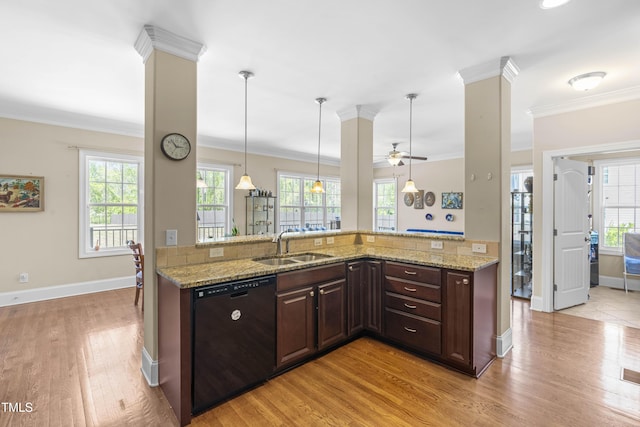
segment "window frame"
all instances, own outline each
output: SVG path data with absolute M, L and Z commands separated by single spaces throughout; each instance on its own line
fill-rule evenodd
M 282 216 L 281 211 L 282 208 L 288 208 L 292 207 L 301 209 L 300 215 L 301 221 L 304 221 L 305 215 L 304 195 L 305 191 L 304 181 L 316 182 L 317 176 L 300 173 L 282 171 L 278 171 L 277 175 L 278 201 L 277 205 L 278 207 L 276 233 L 281 231 Z M 280 185 L 282 177 L 297 179 L 301 181 L 300 192 L 300 197 L 301 205 L 282 205 L 283 198 L 280 189 Z M 320 205 L 308 206 L 310 208 L 316 208 L 321 207 L 322 211 L 322 221 L 325 227 L 329 229 L 330 220 L 328 216 L 328 210 L 332 208 L 337 208 L 341 211 L 341 202 L 339 206 L 327 205 L 327 181 L 336 182 L 340 187 L 340 193 L 342 190 L 340 177 L 326 175 L 322 175 L 318 178 L 323 182 L 323 187 L 326 193 L 321 193 L 322 201 Z M 300 228 L 303 228 L 303 223 Z
M 88 241 L 90 233 L 89 228 L 90 223 L 89 202 L 89 161 L 95 160 L 109 161 L 123 163 L 136 163 L 138 168 L 137 185 L 137 213 L 136 218 L 138 227 L 137 232 L 138 242 L 144 242 L 144 157 L 140 155 L 133 155 L 91 150 L 80 149 L 79 154 L 79 237 L 78 242 L 79 254 L 79 258 L 92 258 L 112 256 L 128 255 L 132 252 L 126 245 L 121 247 L 109 248 L 102 247 L 97 251 L 92 249 L 92 242 Z
M 397 179 L 393 178 L 382 178 L 378 179 L 374 179 L 373 188 L 373 222 L 372 226 L 374 231 L 387 231 L 389 230 L 378 230 L 378 209 L 389 208 L 389 206 L 384 206 L 382 207 L 378 206 L 378 184 L 388 184 L 392 183 L 394 186 L 395 201 L 395 205 L 393 206 L 394 212 L 393 219 L 394 217 L 394 229 L 389 231 L 396 232 L 398 231 L 398 198 L 397 183 Z
M 227 165 L 203 162 L 198 162 L 196 169 L 196 175 L 200 170 L 217 171 L 222 171 L 226 173 L 225 194 L 225 201 L 226 205 L 199 205 L 196 198 L 196 214 L 198 214 L 199 206 L 222 206 L 226 207 L 226 216 L 225 220 L 224 235 L 230 235 L 233 224 L 233 206 L 234 201 L 233 197 L 234 191 L 233 184 L 234 180 L 233 173 L 233 166 Z M 199 241 L 199 223 L 196 218 L 196 243 L 205 243 L 215 241 L 216 238 Z M 198 187 L 196 191 L 200 191 Z
M 598 231 L 598 251 L 600 254 L 613 255 L 623 255 L 622 241 L 618 247 L 605 246 L 606 239 L 605 238 L 604 210 L 606 207 L 603 200 L 604 194 L 603 167 L 612 166 L 635 165 L 640 168 L 640 157 L 632 157 L 628 158 L 622 158 L 597 160 L 593 162 L 596 171 L 592 185 L 593 197 L 592 201 L 593 205 L 593 228 Z M 636 205 L 631 206 L 621 205 L 613 206 L 616 208 L 631 208 L 640 211 L 640 200 L 636 200 Z M 636 193 L 639 191 L 640 183 L 635 183 Z M 633 224 L 636 230 L 640 229 L 639 224 Z M 636 213 L 637 217 L 640 214 Z

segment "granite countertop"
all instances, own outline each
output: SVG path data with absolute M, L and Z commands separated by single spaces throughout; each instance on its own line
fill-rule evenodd
M 373 258 L 383 260 L 405 262 L 421 265 L 467 271 L 476 271 L 498 262 L 498 258 L 493 257 L 464 255 L 378 247 L 367 247 L 363 245 L 354 245 L 312 251 L 316 253 L 332 256 L 314 261 L 283 265 L 265 265 L 250 258 L 164 268 L 158 269 L 157 273 L 182 288 L 188 288 L 279 273 L 322 265 L 368 258 Z

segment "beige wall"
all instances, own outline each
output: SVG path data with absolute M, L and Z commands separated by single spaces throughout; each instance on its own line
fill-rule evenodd
M 79 227 L 79 208 L 78 204 L 79 184 L 79 150 L 71 146 L 101 150 L 109 150 L 142 156 L 143 140 L 136 138 L 0 118 L 0 173 L 8 174 L 45 176 L 44 212 L 14 213 L 0 213 L 0 265 L 0 292 L 25 291 L 43 287 L 89 282 L 133 275 L 131 256 L 119 256 L 79 259 L 78 253 Z M 18 276 L 22 272 L 29 273 L 29 283 L 19 283 Z
M 633 100 L 549 116 L 534 119 L 534 140 L 533 149 L 534 171 L 534 212 L 543 212 L 544 203 L 552 200 L 553 194 L 545 194 L 542 183 L 543 152 L 556 152 L 566 150 L 568 154 L 576 155 L 580 152 L 603 152 L 624 143 L 640 145 L 640 100 Z M 546 283 L 547 272 L 543 271 L 543 216 L 538 214 L 534 216 L 534 250 L 533 254 L 534 274 L 534 297 L 541 297 Z M 615 260 L 603 260 L 601 275 L 612 275 L 612 270 L 617 269 Z
M 441 209 L 441 197 L 443 192 L 464 192 L 464 158 L 453 159 L 438 161 L 416 162 L 412 164 L 412 177 L 418 189 L 422 189 L 425 193 L 431 190 L 436 196 L 436 203 L 431 207 L 424 206 L 424 209 L 416 209 L 412 206 L 406 206 L 403 199 L 404 194 L 400 192 L 409 175 L 408 164 L 398 167 L 387 167 L 374 169 L 374 179 L 393 178 L 394 173 L 399 176 L 397 180 L 398 230 L 403 231 L 409 228 L 429 229 L 464 232 L 465 213 L 463 193 L 463 209 L 459 210 Z M 454 214 L 454 221 L 448 222 L 445 218 L 448 213 Z M 426 213 L 431 213 L 434 218 L 430 222 L 425 219 Z

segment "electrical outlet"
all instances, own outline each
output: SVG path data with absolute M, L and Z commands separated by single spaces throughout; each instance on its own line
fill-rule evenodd
M 371 235 L 367 235 L 366 240 L 367 242 L 371 243 L 375 242 L 375 236 Z
M 27 273 L 20 273 L 19 276 L 19 282 L 22 283 L 27 283 L 29 280 L 29 274 Z
M 177 246 L 177 230 L 166 230 L 166 246 Z
M 316 238 L 318 239 L 314 239 L 314 245 L 317 246 L 321 246 L 322 244 L 322 238 Z
M 224 248 L 220 247 L 218 248 L 210 248 L 209 255 L 210 258 L 217 257 L 223 257 L 224 255 Z
M 486 244 L 483 244 L 476 243 L 472 244 L 472 252 L 477 253 L 487 253 L 487 249 Z
M 434 240 L 432 241 L 431 242 L 431 248 L 434 249 L 443 249 L 443 242 L 441 241 Z
M 329 244 L 334 244 L 334 237 L 327 237 L 326 239 L 326 243 Z

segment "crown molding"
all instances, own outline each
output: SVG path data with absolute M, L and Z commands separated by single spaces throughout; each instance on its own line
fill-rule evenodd
M 532 107 L 527 112 L 535 118 L 537 118 L 564 113 L 590 108 L 640 99 L 640 86 L 636 86 L 625 89 L 588 96 L 572 100 L 565 103 Z
M 163 29 L 152 25 L 145 25 L 138 36 L 134 46 L 137 51 L 143 58 L 143 63 L 145 63 L 154 49 L 162 51 L 192 61 L 197 62 L 200 56 L 206 51 L 206 47 L 202 43 L 196 42 Z
M 368 107 L 360 105 L 355 105 L 357 106 L 347 108 L 336 112 L 342 123 L 343 122 L 355 118 L 364 118 L 368 120 L 373 121 L 378 112 L 378 111 Z
M 506 56 L 498 59 L 489 61 L 481 64 L 463 69 L 457 72 L 458 74 L 465 84 L 469 84 L 490 78 L 502 75 L 511 84 L 515 78 L 519 73 L 519 68 L 510 57 Z

